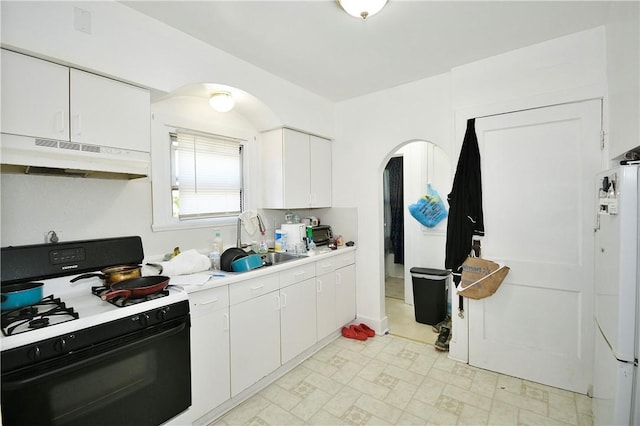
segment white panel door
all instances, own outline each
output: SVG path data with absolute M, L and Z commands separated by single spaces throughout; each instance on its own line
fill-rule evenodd
M 601 162 L 600 140 L 601 122 L 601 102 L 594 100 L 499 115 L 475 120 L 481 159 L 485 236 L 482 242 L 482 256 L 508 265 L 512 269 L 495 295 L 485 299 L 468 301 L 469 329 L 469 364 L 494 371 L 585 394 L 592 381 L 593 337 L 593 290 L 594 202 L 593 183 Z

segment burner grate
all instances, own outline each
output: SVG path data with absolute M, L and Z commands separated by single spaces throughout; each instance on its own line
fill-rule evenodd
M 117 307 L 126 307 L 167 296 L 169 295 L 169 290 L 166 289 L 159 292 L 151 294 L 136 298 L 116 297 L 106 301 Z M 110 291 L 112 290 L 108 287 L 102 286 L 93 286 L 92 289 L 92 293 L 97 296 L 100 297 Z
M 56 324 L 80 318 L 79 315 L 72 307 L 67 307 L 65 303 L 59 298 L 49 295 L 33 305 L 14 309 L 2 313 L 0 321 L 2 332 L 5 336 L 9 336 L 45 327 L 51 324 L 51 317 L 56 317 Z M 68 316 L 65 320 L 64 316 Z

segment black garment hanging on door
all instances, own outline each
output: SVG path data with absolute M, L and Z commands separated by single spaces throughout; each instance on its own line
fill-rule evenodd
M 391 209 L 390 228 L 390 238 L 394 255 L 394 264 L 404 264 L 404 210 L 403 179 L 403 157 L 394 157 L 389 160 L 387 167 L 389 174 L 390 205 Z
M 458 284 L 460 280 L 459 272 L 462 265 L 471 252 L 473 235 L 484 236 L 484 225 L 482 203 L 482 194 L 480 156 L 477 138 L 475 131 L 475 119 L 469 119 L 459 157 L 451 192 L 447 198 L 449 205 L 449 213 L 447 229 L 445 267 L 454 273 L 454 284 Z M 462 298 L 460 295 L 459 310 L 463 311 Z

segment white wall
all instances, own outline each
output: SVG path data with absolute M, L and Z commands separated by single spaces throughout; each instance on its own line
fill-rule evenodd
M 272 109 L 281 122 L 265 124 L 274 127 L 282 124 L 330 137 L 333 133 L 333 106 L 331 102 L 185 34 L 161 23 L 115 1 L 62 2 L 58 1 L 3 1 L 0 5 L 2 14 L 1 39 L 3 46 L 66 62 L 72 65 L 166 93 L 170 93 L 186 85 L 197 83 L 217 83 L 239 88 L 259 99 Z M 91 35 L 78 31 L 72 27 L 75 6 L 91 13 Z
M 605 28 L 597 28 L 521 49 L 456 68 L 450 73 L 339 103 L 336 109 L 338 115 L 336 138 L 334 142 L 334 188 L 341 188 L 334 198 L 334 204 L 340 206 L 358 205 L 358 239 L 357 300 L 359 317 L 385 330 L 387 322 L 384 309 L 383 288 L 384 273 L 382 215 L 382 171 L 391 155 L 406 141 L 418 139 L 427 140 L 440 146 L 452 160 L 454 173 L 467 118 L 562 102 L 606 96 Z M 409 254 L 418 257 L 423 253 Z
M 459 151 L 466 127 L 466 119 L 543 106 L 603 97 L 605 116 L 604 128 L 607 128 L 606 116 L 607 106 L 607 77 L 606 73 L 605 28 L 599 27 L 465 65 L 452 70 L 453 92 L 454 134 L 455 142 Z M 464 361 L 468 361 L 468 315 L 463 318 L 453 314 L 453 335 L 450 345 L 450 357 Z M 452 299 L 452 309 L 457 312 L 458 296 Z M 602 167 L 607 166 L 604 153 Z
M 640 151 L 640 15 L 640 2 L 612 2 L 606 26 L 607 72 L 609 96 L 609 108 L 610 112 L 609 127 L 610 157 L 615 158 L 627 151 L 632 150 Z
M 357 294 L 358 318 L 383 330 L 387 328 L 382 295 L 384 290 L 383 219 L 383 170 L 391 156 L 405 143 L 418 140 L 428 141 L 438 145 L 447 153 L 451 152 L 450 78 L 448 74 L 438 76 L 337 104 L 337 129 L 333 147 L 333 205 L 337 207 L 358 207 Z
M 0 2 L 2 46 L 116 78 L 149 88 L 155 92 L 184 92 L 184 88 L 209 83 L 224 84 L 242 89 L 257 101 L 243 111 L 254 114 L 245 116 L 249 133 L 281 125 L 287 125 L 321 135 L 332 136 L 334 124 L 333 104 L 309 92 L 145 16 L 119 3 L 111 1 L 69 2 L 4 2 Z M 44 233 L 51 229 L 61 232 L 61 240 L 68 240 L 126 235 L 141 235 L 146 255 L 153 256 L 169 252 L 175 245 L 183 248 L 207 248 L 210 233 L 202 230 L 152 232 L 151 178 L 129 181 L 114 181 L 1 174 L 1 230 L 0 241 L 2 246 L 44 242 Z M 72 29 L 74 6 L 91 12 L 92 31 L 90 35 Z M 235 229 L 228 227 L 224 229 L 226 242 L 235 241 Z M 255 103 L 260 103 L 270 120 L 255 115 Z M 260 178 L 254 174 L 246 185 L 256 188 Z M 232 122 L 242 122 L 241 117 Z M 250 162 L 249 169 L 256 170 Z

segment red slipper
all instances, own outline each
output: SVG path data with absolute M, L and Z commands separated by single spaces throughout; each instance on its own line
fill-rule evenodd
M 358 333 L 353 327 L 355 326 L 350 326 L 352 327 L 343 327 L 342 330 L 342 334 L 344 337 L 359 340 L 366 340 L 367 338 L 366 334 Z
M 367 340 L 368 336 L 367 332 L 359 326 L 357 325 L 351 325 L 350 328 L 351 329 L 355 332 L 358 340 Z
M 374 337 L 376 333 L 375 332 L 375 331 L 365 324 L 363 323 L 362 322 L 359 326 L 367 335 L 369 337 Z

